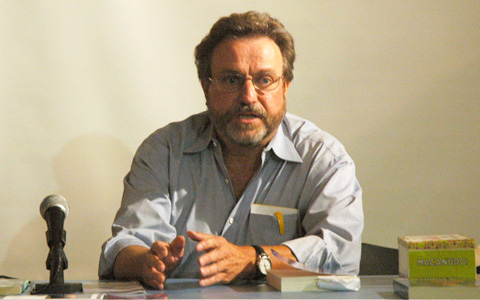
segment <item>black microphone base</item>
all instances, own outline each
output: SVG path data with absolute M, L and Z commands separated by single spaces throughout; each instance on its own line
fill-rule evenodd
M 34 290 L 31 294 L 71 294 L 76 293 L 83 292 L 83 290 L 82 283 L 64 283 L 58 284 L 43 283 L 39 284 L 35 284 L 35 286 Z

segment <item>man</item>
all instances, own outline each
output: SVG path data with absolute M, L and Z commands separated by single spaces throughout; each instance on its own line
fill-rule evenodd
M 208 111 L 158 130 L 145 140 L 136 153 L 129 173 L 124 180 L 124 197 L 112 227 L 113 237 L 103 244 L 99 273 L 102 278 L 138 279 L 154 288 L 163 289 L 167 277 L 198 277 L 201 286 L 264 277 L 267 269 L 285 266 L 272 252 L 331 273 L 358 273 L 363 225 L 361 189 L 355 177 L 354 163 L 338 141 L 309 122 L 286 112 L 286 96 L 293 77 L 294 47 L 292 38 L 279 21 L 265 14 L 249 12 L 219 19 L 195 50 L 196 64 Z

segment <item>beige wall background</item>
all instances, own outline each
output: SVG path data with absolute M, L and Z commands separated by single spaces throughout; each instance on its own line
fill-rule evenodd
M 203 96 L 193 62 L 193 49 L 219 17 L 235 12 L 254 9 L 268 12 L 282 20 L 295 39 L 298 58 L 288 100 L 288 110 L 312 121 L 341 140 L 357 164 L 358 176 L 364 190 L 365 229 L 363 238 L 366 242 L 396 247 L 398 235 L 462 233 L 480 240 L 480 183 L 480 1 L 220 1 L 18 1 L 2 0 L 0 4 L 0 233 L 0 274 L 37 279 L 49 279 L 45 264 L 48 251 L 45 238 L 46 224 L 39 214 L 39 206 L 44 197 L 54 193 L 63 195 L 69 203 L 70 213 L 66 220 L 67 244 L 65 249 L 70 264 L 65 273 L 66 280 L 96 278 L 100 245 L 110 234 L 110 226 L 121 199 L 123 178 L 129 168 L 134 152 L 144 138 L 156 129 L 205 109 Z

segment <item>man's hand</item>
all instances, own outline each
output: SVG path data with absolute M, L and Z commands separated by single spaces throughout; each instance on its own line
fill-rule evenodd
M 206 286 L 218 283 L 228 283 L 236 279 L 244 278 L 256 271 L 255 265 L 256 255 L 255 250 L 250 246 L 237 246 L 228 242 L 225 238 L 213 235 L 197 232 L 189 231 L 187 234 L 192 240 L 197 241 L 196 250 L 199 252 L 205 251 L 206 253 L 200 256 L 198 261 L 200 266 L 200 274 L 202 278 L 198 281 L 201 286 Z
M 184 252 L 185 242 L 185 238 L 182 236 L 177 236 L 172 242 L 171 244 L 164 242 L 158 241 L 153 243 L 149 251 L 153 256 L 158 258 L 163 264 L 162 271 L 168 276 L 173 272 L 180 263 L 183 258 Z
M 172 242 L 171 244 L 165 242 L 159 241 L 154 242 L 146 255 L 144 263 L 142 266 L 142 281 L 152 287 L 163 290 L 166 279 L 176 268 L 180 263 L 184 254 L 185 238 L 182 236 L 177 236 Z
M 139 246 L 129 246 L 123 249 L 118 255 L 114 265 L 114 274 L 116 278 L 127 279 L 139 279 L 144 283 L 156 289 L 163 289 L 166 279 L 175 269 L 180 263 L 184 255 L 185 237 L 178 236 L 170 243 L 159 241 L 153 243 L 150 249 Z

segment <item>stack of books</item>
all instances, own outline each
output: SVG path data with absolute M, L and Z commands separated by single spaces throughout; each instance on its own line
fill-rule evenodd
M 476 275 L 475 256 L 475 241 L 469 237 L 457 234 L 448 235 L 414 236 L 403 236 L 398 238 L 399 252 L 399 278 L 394 279 L 393 285 L 395 293 L 404 298 L 457 298 L 480 299 L 480 283 Z
M 354 275 L 337 275 L 323 274 L 300 269 L 272 269 L 268 271 L 266 276 L 267 284 L 282 292 L 302 292 L 325 291 L 358 291 L 360 288 L 360 279 Z

